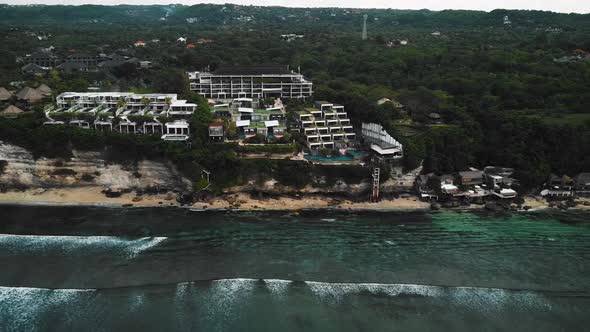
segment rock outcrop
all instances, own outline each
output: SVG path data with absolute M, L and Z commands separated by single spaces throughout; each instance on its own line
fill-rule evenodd
M 73 157 L 69 159 L 40 158 L 35 160 L 30 152 L 20 147 L 0 142 L 0 159 L 6 162 L 0 177 L 0 187 L 7 189 L 52 188 L 99 186 L 115 191 L 124 190 L 155 190 L 185 192 L 191 190 L 191 182 L 182 176 L 171 163 L 158 161 L 144 160 L 128 165 L 110 163 L 102 158 L 101 153 L 95 152 L 73 151 Z

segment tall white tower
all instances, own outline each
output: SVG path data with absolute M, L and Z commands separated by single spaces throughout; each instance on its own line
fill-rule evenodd
M 363 27 L 362 36 L 362 40 L 367 40 L 367 20 L 368 16 L 369 15 L 365 14 L 363 16 Z

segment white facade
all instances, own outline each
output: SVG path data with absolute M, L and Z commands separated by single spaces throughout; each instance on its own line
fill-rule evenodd
M 385 160 L 398 159 L 403 157 L 403 145 L 396 140 L 385 131 L 381 125 L 373 123 L 362 123 L 362 135 L 365 140 L 371 144 L 371 149 L 376 155 L 378 157 Z
M 269 97 L 290 98 L 297 98 L 301 99 L 310 97 L 313 93 L 313 83 L 300 74 L 292 71 L 286 70 L 286 67 L 259 67 L 231 67 L 213 72 L 189 72 L 190 89 L 207 98 L 211 98 L 224 100 L 235 98 L 265 98 Z
M 341 148 L 347 146 L 349 142 L 356 139 L 356 135 L 347 114 L 344 110 L 344 106 L 321 101 L 315 103 L 315 107 L 297 113 L 299 124 L 301 128 L 301 132 L 305 135 L 309 149 L 314 150 L 322 148 L 331 149 Z
M 197 105 L 192 103 L 187 103 L 186 100 L 178 100 L 176 94 L 138 94 L 127 92 L 90 92 L 86 93 L 70 92 L 66 92 L 57 96 L 56 101 L 57 108 L 52 112 L 63 112 L 90 113 L 94 114 L 102 112 L 106 113 L 115 111 L 117 116 L 122 115 L 143 115 L 168 116 L 178 118 L 186 118 L 196 111 Z
M 162 139 L 174 141 L 187 141 L 190 137 L 190 126 L 188 120 L 196 110 L 197 105 L 177 98 L 177 94 L 137 94 L 129 92 L 91 92 L 87 93 L 67 92 L 56 97 L 56 105 L 46 110 L 46 116 L 49 120 L 48 124 L 65 123 L 61 121 L 56 121 L 52 118 L 61 113 L 68 113 L 72 116 L 69 124 L 88 129 L 93 128 L 100 131 L 114 131 L 125 134 L 138 134 L 161 135 Z

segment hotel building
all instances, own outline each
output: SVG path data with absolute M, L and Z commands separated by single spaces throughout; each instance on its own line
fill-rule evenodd
M 234 98 L 267 98 L 271 97 L 280 98 L 293 98 L 304 99 L 310 97 L 313 93 L 313 83 L 300 74 L 290 70 L 288 66 L 274 65 L 267 66 L 222 66 L 212 72 L 189 72 L 190 89 L 207 98 L 223 100 L 230 100 Z

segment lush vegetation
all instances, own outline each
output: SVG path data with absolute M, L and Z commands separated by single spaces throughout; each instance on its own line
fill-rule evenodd
M 205 102 L 188 93 L 184 70 L 214 69 L 221 64 L 282 63 L 298 69 L 315 82 L 316 100 L 331 100 L 345 105 L 354 122 L 374 121 L 382 124 L 405 145 L 404 167 L 411 169 L 424 160 L 425 171 L 441 173 L 494 164 L 516 168 L 524 185 L 533 186 L 543 182 L 550 172 L 573 175 L 590 169 L 590 61 L 555 62 L 557 58 L 574 55 L 575 49 L 590 50 L 590 15 L 560 14 L 546 12 L 497 10 L 492 12 L 307 9 L 222 5 L 199 5 L 195 6 L 73 6 L 0 7 L 0 32 L 4 37 L 0 52 L 0 86 L 22 78 L 15 57 L 29 53 L 36 47 L 54 45 L 56 54 L 64 56 L 72 49 L 94 53 L 108 53 L 120 48 L 129 48 L 138 39 L 148 41 L 147 47 L 130 50 L 138 58 L 150 60 L 158 65 L 153 70 L 138 70 L 128 66 L 107 72 L 64 75 L 53 72 L 35 80 L 47 83 L 58 91 L 85 90 L 89 85 L 140 91 L 176 92 L 198 101 L 207 110 Z M 193 122 L 195 136 L 192 150 L 185 150 L 146 138 L 125 138 L 86 133 L 79 137 L 98 135 L 84 140 L 85 144 L 125 145 L 148 156 L 162 156 L 163 152 L 185 168 L 197 172 L 203 167 L 217 171 L 224 185 L 243 182 L 249 175 L 242 170 L 250 162 L 262 174 L 272 168 L 261 161 L 241 160 L 236 153 L 248 148 L 208 143 L 206 125 L 211 120 L 208 112 L 199 112 Z M 35 137 L 27 146 L 43 154 L 59 150 L 71 131 L 36 127 L 26 122 L 4 128 L 17 137 L 15 130 L 22 130 Z M 213 40 L 189 50 L 175 40 L 181 35 L 194 42 L 201 37 Z M 362 16 L 369 14 L 369 40 L 360 40 Z M 402 102 L 404 108 L 376 104 L 377 100 L 385 97 Z M 303 38 L 286 43 L 279 35 L 288 33 L 305 34 Z M 306 166 L 292 166 L 290 174 L 307 174 Z M 385 47 L 386 41 L 408 40 L 408 45 Z M 511 27 L 503 24 L 505 14 L 513 21 Z M 51 36 L 41 42 L 30 34 Z M 289 103 L 291 110 L 302 106 L 295 103 Z M 432 113 L 441 117 L 433 122 Z M 440 30 L 440 37 L 431 34 Z

